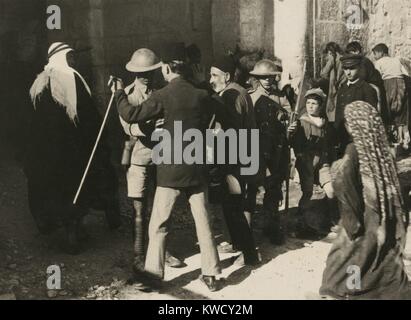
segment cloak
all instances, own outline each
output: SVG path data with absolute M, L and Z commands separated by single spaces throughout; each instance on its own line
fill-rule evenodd
M 117 200 L 117 181 L 114 169 L 110 162 L 110 153 L 104 136 L 101 140 L 78 201 L 78 206 L 74 208 L 72 203 L 96 139 L 101 122 L 101 118 L 93 103 L 87 87 L 85 86 L 84 81 L 78 74 L 74 72 L 75 82 L 76 104 L 75 117 L 71 116 L 66 107 L 57 101 L 52 95 L 51 86 L 52 79 L 45 70 L 38 77 L 33 86 L 37 91 L 33 101 L 35 109 L 29 130 L 24 167 L 28 182 L 28 189 L 29 207 L 41 232 L 49 228 L 62 223 L 66 223 L 83 215 L 86 208 L 104 209 L 118 207 Z

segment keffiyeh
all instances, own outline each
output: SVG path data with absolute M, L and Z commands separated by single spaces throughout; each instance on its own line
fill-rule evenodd
M 77 93 L 76 89 L 75 74 L 79 77 L 83 83 L 88 93 L 91 95 L 90 89 L 83 77 L 74 69 L 68 65 L 66 54 L 74 50 L 66 44 L 61 42 L 51 44 L 48 53 L 49 63 L 45 66 L 44 71 L 37 77 L 30 90 L 30 94 L 34 107 L 36 107 L 36 99 L 50 83 L 51 94 L 54 100 L 60 105 L 64 107 L 69 118 L 75 123 L 77 116 Z

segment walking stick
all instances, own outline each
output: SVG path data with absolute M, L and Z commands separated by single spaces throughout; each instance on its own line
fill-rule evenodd
M 98 135 L 91 154 L 86 168 L 83 175 L 79 186 L 76 194 L 73 201 L 73 205 L 76 205 L 84 183 L 91 165 L 100 140 L 106 123 L 108 118 L 109 113 L 114 100 L 114 93 L 112 93 L 109 104 L 107 109 Z

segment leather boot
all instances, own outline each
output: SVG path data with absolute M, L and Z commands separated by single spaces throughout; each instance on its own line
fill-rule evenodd
M 134 264 L 133 268 L 137 268 L 139 270 L 144 270 L 145 250 L 145 234 L 146 232 L 144 214 L 145 214 L 144 209 L 144 201 L 141 199 L 133 201 L 134 211 L 135 209 L 134 216 L 133 236 L 134 246 Z

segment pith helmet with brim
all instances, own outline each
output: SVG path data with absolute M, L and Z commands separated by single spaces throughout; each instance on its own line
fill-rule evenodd
M 126 69 L 131 72 L 138 73 L 153 71 L 161 67 L 162 64 L 159 62 L 157 56 L 149 49 L 143 48 L 134 52 L 131 59 L 126 66 Z
M 265 59 L 256 63 L 253 70 L 250 73 L 250 75 L 255 76 L 272 76 L 281 75 L 282 73 L 280 66 L 273 62 L 273 61 L 266 59 Z

